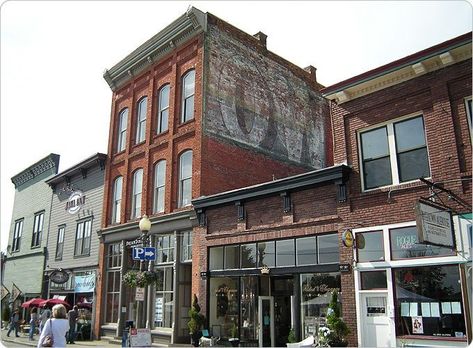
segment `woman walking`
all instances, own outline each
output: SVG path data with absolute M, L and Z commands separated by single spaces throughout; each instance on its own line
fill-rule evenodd
M 31 311 L 30 315 L 30 319 L 29 324 L 30 324 L 29 335 L 29 340 L 32 341 L 33 339 L 33 338 L 38 320 L 37 308 L 33 308 Z
M 52 318 L 48 319 L 45 324 L 41 333 L 38 343 L 37 347 L 40 348 L 45 337 L 50 335 L 53 339 L 53 347 L 66 347 L 66 334 L 69 329 L 69 323 L 67 319 L 67 315 L 66 308 L 61 304 L 56 304 L 52 309 Z

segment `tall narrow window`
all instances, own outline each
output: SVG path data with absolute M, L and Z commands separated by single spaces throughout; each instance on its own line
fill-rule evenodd
M 75 253 L 76 256 L 83 255 L 88 255 L 90 252 L 91 227 L 92 220 L 86 220 L 78 223 L 76 230 Z
M 181 262 L 192 261 L 192 233 L 191 231 L 187 231 L 182 233 L 181 242 Z
M 154 209 L 153 209 L 155 213 L 159 213 L 164 212 L 165 185 L 166 160 L 162 160 L 157 163 L 155 167 L 154 193 Z
M 143 98 L 139 100 L 138 104 L 137 113 L 136 137 L 136 139 L 135 143 L 138 144 L 144 141 L 145 140 L 146 126 L 147 101 L 147 97 L 143 97 Z
M 40 246 L 42 234 L 44 217 L 44 212 L 39 213 L 35 214 L 34 221 L 33 232 L 31 246 L 32 248 Z
M 168 129 L 169 104 L 170 87 L 169 84 L 162 87 L 159 92 L 159 105 L 157 125 L 157 134 L 164 132 Z
M 179 165 L 179 194 L 178 207 L 182 207 L 187 206 L 191 204 L 192 194 L 192 151 L 190 150 L 185 152 L 180 156 Z
M 363 169 L 365 188 L 368 189 L 381 186 L 390 185 L 392 181 L 390 158 L 387 129 L 385 126 L 377 129 L 371 130 L 361 134 L 361 143 L 362 151 Z
M 114 185 L 113 198 L 112 219 L 112 223 L 120 223 L 121 204 L 122 190 L 122 184 L 123 180 L 122 176 L 120 176 L 115 179 Z
M 15 226 L 12 244 L 12 252 L 19 251 L 20 249 L 20 245 L 23 227 L 24 218 L 20 220 L 18 220 L 15 222 Z
M 181 109 L 182 107 L 181 122 L 183 123 L 194 118 L 194 104 L 195 82 L 195 70 L 190 70 L 182 79 L 182 104 Z
M 120 112 L 119 116 L 118 137 L 117 148 L 117 152 L 120 152 L 124 150 L 126 146 L 127 123 L 128 121 L 128 109 L 126 108 Z
M 142 191 L 143 169 L 137 169 L 133 175 L 132 207 L 131 212 L 131 218 L 134 219 L 140 217 L 141 213 L 141 205 Z
M 157 258 L 156 262 L 158 263 L 162 263 L 173 262 L 174 260 L 174 235 L 170 234 L 169 235 L 165 235 L 158 237 L 157 242 Z
M 62 259 L 63 253 L 64 240 L 65 226 L 60 226 L 58 230 L 58 235 L 56 249 L 56 259 Z

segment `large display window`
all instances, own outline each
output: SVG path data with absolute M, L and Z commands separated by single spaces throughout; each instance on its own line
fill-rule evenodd
M 213 336 L 219 336 L 222 338 L 231 338 L 231 330 L 235 324 L 238 329 L 239 325 L 239 309 L 238 286 L 239 282 L 237 277 L 216 277 L 210 279 L 209 298 L 209 323 Z M 246 306 L 248 313 L 251 313 L 251 309 Z

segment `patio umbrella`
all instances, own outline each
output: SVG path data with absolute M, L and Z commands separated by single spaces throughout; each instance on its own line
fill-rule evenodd
M 57 304 L 61 304 L 63 305 L 68 309 L 72 308 L 71 307 L 71 306 L 68 302 L 58 299 L 50 299 L 46 300 L 43 300 L 43 301 L 39 303 L 39 307 L 46 307 L 50 308 Z
M 38 307 L 41 302 L 45 301 L 44 299 L 40 298 L 33 298 L 21 304 L 22 307 L 25 308 L 29 309 L 30 308 Z

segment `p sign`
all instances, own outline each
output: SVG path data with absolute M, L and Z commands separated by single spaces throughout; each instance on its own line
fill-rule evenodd
M 156 260 L 156 248 L 152 247 L 134 247 L 133 250 L 133 259 L 135 260 L 139 260 L 144 261 L 144 260 L 148 261 L 152 261 Z

